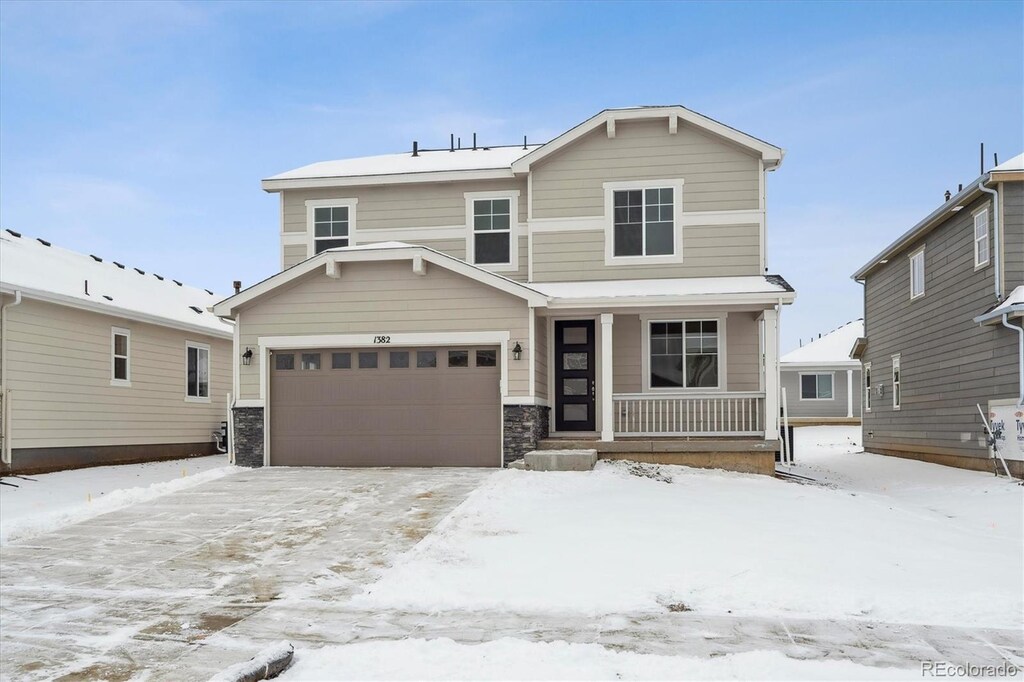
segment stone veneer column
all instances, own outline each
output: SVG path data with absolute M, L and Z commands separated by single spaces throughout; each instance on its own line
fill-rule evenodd
M 235 456 L 235 465 L 254 468 L 264 466 L 264 407 L 234 407 L 233 412 L 234 441 L 232 445 Z
M 514 460 L 522 458 L 526 453 L 536 449 L 538 441 L 548 436 L 549 408 L 544 406 L 530 405 L 504 405 L 503 410 L 504 429 L 503 434 L 503 460 L 506 465 Z

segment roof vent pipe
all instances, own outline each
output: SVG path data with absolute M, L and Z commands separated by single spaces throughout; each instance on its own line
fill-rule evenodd
M 240 293 L 241 287 L 241 281 L 237 280 L 235 280 L 234 282 L 233 280 L 233 285 L 234 293 L 236 294 Z
M 980 170 L 979 174 L 985 174 L 984 167 L 984 144 L 982 141 L 980 144 Z
M 455 137 L 453 133 L 451 133 L 450 136 L 450 152 L 454 152 L 455 150 Z
M 948 202 L 952 196 L 950 191 L 947 189 L 944 194 L 945 201 Z
M 527 137 L 528 136 L 524 135 L 523 142 L 523 149 L 525 150 L 528 148 L 527 143 Z
M 962 191 L 963 189 L 963 185 L 964 184 L 960 183 L 958 185 L 958 192 Z
M 457 140 L 457 149 L 461 150 L 461 137 L 458 137 Z
M 998 154 L 993 152 L 994 166 L 998 166 L 999 165 L 998 158 Z
M 413 141 L 412 155 L 413 157 L 417 157 L 419 156 L 418 145 L 418 141 Z
M 477 149 L 477 135 L 474 131 L 473 136 L 473 141 L 472 148 L 475 152 Z

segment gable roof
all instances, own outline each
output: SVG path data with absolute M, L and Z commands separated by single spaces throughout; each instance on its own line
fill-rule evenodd
M 832 365 L 854 367 L 861 365 L 858 361 L 850 359 L 850 354 L 858 338 L 864 337 L 864 326 L 863 319 L 858 319 L 847 323 L 828 333 L 780 357 L 780 361 L 783 365 L 800 366 Z
M 0 291 L 7 293 L 21 292 L 27 297 L 102 313 L 229 339 L 233 333 L 233 326 L 206 310 L 222 296 L 128 266 L 55 246 L 44 240 L 27 237 L 11 230 L 0 232 Z
M 785 152 L 778 147 L 679 105 L 669 106 L 650 106 L 606 109 L 518 159 L 512 163 L 512 170 L 517 173 L 528 172 L 532 164 L 569 145 L 585 135 L 603 126 L 608 126 L 608 122 L 665 118 L 667 122 L 678 119 L 729 140 L 758 154 L 764 160 L 766 169 L 773 169 L 780 165 Z
M 234 295 L 213 305 L 214 315 L 230 318 L 239 307 L 270 293 L 279 287 L 329 264 L 351 262 L 396 261 L 408 260 L 413 262 L 413 268 L 420 261 L 434 264 L 525 300 L 532 306 L 544 306 L 547 301 L 546 296 L 535 289 L 428 247 L 400 242 L 381 242 L 325 250 Z

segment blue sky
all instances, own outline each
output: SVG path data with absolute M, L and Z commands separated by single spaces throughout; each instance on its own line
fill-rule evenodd
M 979 175 L 978 142 L 1006 159 L 1024 150 L 1024 4 L 1018 2 L 962 3 L 411 3 L 4 3 L 0 7 L 0 224 L 66 247 L 106 256 L 225 293 L 234 278 L 249 284 L 273 273 L 278 265 L 278 201 L 258 188 L 261 178 L 317 160 L 402 151 L 415 139 L 428 146 L 444 146 L 449 132 L 494 144 L 550 138 L 606 107 L 677 102 L 787 149 L 787 158 L 768 184 L 770 270 L 784 275 L 799 291 L 798 303 L 784 313 L 784 348 L 861 315 L 861 289 L 848 276 L 877 251 L 941 203 L 943 192 Z

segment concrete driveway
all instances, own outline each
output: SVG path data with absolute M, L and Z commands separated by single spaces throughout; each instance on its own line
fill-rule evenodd
M 250 657 L 253 652 L 210 645 L 212 636 L 261 612 L 285 596 L 297 595 L 328 582 L 331 598 L 344 599 L 375 578 L 395 558 L 423 537 L 494 470 L 480 469 L 277 469 L 243 472 L 3 548 L 0 564 L 0 676 L 4 679 L 204 679 L 226 665 Z

